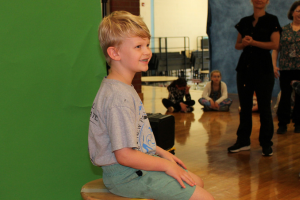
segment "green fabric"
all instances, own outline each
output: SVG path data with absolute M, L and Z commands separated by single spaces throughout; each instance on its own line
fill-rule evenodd
M 286 24 L 288 25 L 284 26 L 282 32 L 280 42 L 280 53 L 279 66 L 280 70 L 300 70 L 300 30 L 296 32 L 294 31 L 293 30 L 291 24 Z M 290 52 L 291 44 L 295 44 L 296 54 L 297 57 L 290 57 Z
M 132 198 L 142 198 L 160 200 L 186 200 L 190 199 L 196 188 L 196 186 L 191 186 L 183 181 L 186 188 L 182 188 L 178 181 L 164 172 L 158 171 L 151 171 L 139 170 L 117 164 L 113 164 L 115 165 L 103 166 L 103 181 L 105 185 L 111 193 L 121 196 Z
M 89 160 L 87 140 L 88 132 L 89 115 L 92 103 L 101 81 L 106 74 L 104 57 L 100 50 L 97 35 L 97 30 L 101 17 L 100 1 L 57 0 L 47 1 L 30 0 L 26 1 L 18 0 L 14 1 L 6 1 L 1 4 L 0 21 L 1 26 L 0 37 L 0 91 L 1 95 L 0 102 L 1 113 L 0 124 L 0 183 L 1 189 L 0 200 L 28 199 L 33 200 L 37 199 L 50 200 L 81 199 L 80 190 L 85 183 L 101 177 L 102 173 L 101 169 L 92 166 Z

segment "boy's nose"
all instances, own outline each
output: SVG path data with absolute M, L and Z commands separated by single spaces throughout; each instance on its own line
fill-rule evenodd
M 144 53 L 144 54 L 148 55 L 152 54 L 152 50 L 151 52 L 150 48 L 147 48 Z

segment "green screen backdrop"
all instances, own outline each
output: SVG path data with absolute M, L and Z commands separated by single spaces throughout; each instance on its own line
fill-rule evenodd
M 97 36 L 97 28 L 101 19 L 101 8 L 99 0 L 84 1 L 76 0 L 58 0 L 44 1 L 31 0 L 26 1 L 16 0 L 1 2 L 0 15 L 1 28 L 0 35 L 0 109 L 0 200 L 7 200 L 81 200 L 80 189 L 85 183 L 101 177 L 102 173 L 100 168 L 94 167 L 89 161 L 87 140 L 90 109 L 101 81 L 106 74 L 104 57 L 100 49 Z

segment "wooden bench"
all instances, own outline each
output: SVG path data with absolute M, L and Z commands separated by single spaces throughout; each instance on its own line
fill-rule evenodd
M 118 196 L 111 193 L 107 190 L 104 184 L 102 179 L 98 179 L 87 183 L 82 187 L 81 191 L 81 195 L 84 200 L 151 200 L 149 199 L 145 199 L 129 198 Z

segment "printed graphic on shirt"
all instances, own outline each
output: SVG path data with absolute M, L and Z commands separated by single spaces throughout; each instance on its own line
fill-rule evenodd
M 148 153 L 152 151 L 155 151 L 156 144 L 152 129 L 151 129 L 149 121 L 147 115 L 144 110 L 142 103 L 143 102 L 140 102 L 139 111 L 139 117 L 137 134 L 138 144 L 138 150 L 144 153 Z
M 95 103 L 93 103 L 92 108 L 90 114 L 90 122 L 96 125 L 99 119 L 96 113 L 93 112 L 94 110 Z

